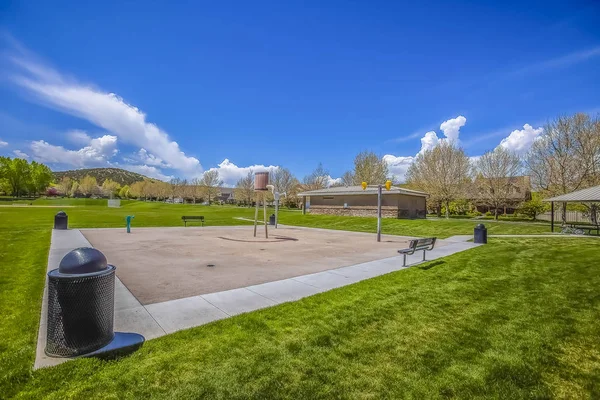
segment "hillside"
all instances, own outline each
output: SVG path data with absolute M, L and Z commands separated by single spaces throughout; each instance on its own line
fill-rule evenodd
M 117 168 L 93 168 L 89 169 L 83 169 L 64 171 L 57 171 L 53 172 L 57 182 L 66 176 L 72 179 L 79 181 L 87 175 L 91 176 L 96 178 L 98 184 L 101 185 L 106 179 L 110 179 L 122 185 L 130 185 L 135 182 L 150 178 L 140 174 Z

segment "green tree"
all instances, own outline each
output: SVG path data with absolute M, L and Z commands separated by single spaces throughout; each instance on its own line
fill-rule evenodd
M 79 191 L 79 183 L 76 181 L 74 181 L 71 186 L 70 191 L 68 194 L 71 198 L 76 197 L 76 196 Z
M 88 175 L 83 178 L 79 184 L 79 191 L 85 196 L 91 195 L 95 193 L 98 189 L 97 181 L 96 178 Z
M 127 185 L 124 186 L 120 188 L 122 189 L 119 190 L 119 194 L 118 194 L 121 199 L 126 199 L 130 197 L 130 187 Z
M 35 194 L 39 194 L 45 191 L 53 180 L 53 175 L 51 170 L 46 165 L 32 161 L 30 165 L 30 186 L 32 190 Z
M 543 202 L 541 197 L 539 193 L 533 192 L 531 200 L 522 203 L 517 211 L 518 213 L 526 216 L 534 220 L 536 219 L 538 215 L 549 210 L 549 205 L 547 202 Z
M 22 195 L 24 191 L 26 191 L 31 179 L 31 167 L 26 160 L 18 158 L 11 159 L 6 157 L 0 157 L 0 175 L 6 182 L 13 196 L 18 197 Z
M 103 194 L 112 198 L 112 196 L 120 194 L 119 193 L 119 191 L 121 187 L 119 183 L 114 181 L 110 179 L 106 179 L 103 183 L 102 186 L 102 190 Z
M 60 194 L 64 195 L 65 196 L 69 196 L 71 192 L 72 187 L 75 182 L 75 181 L 70 178 L 71 177 L 64 176 L 61 180 L 57 185 Z

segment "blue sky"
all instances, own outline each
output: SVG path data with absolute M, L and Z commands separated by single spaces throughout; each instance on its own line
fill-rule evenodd
M 171 176 L 194 177 L 211 168 L 217 168 L 228 185 L 255 166 L 285 166 L 302 178 L 321 162 L 335 179 L 351 167 L 355 153 L 370 149 L 388 160 L 391 170 L 400 178 L 416 154 L 446 138 L 458 139 L 469 155 L 476 156 L 501 144 L 524 153 L 550 117 L 577 112 L 600 113 L 600 4 L 595 1 L 392 2 L 312 1 L 267 2 L 29 1 L 7 1 L 0 4 L 0 154 L 40 160 L 60 169 L 115 165 L 165 179 Z

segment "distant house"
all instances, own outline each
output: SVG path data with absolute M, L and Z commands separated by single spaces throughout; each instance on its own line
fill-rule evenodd
M 510 214 L 514 213 L 521 203 L 531 200 L 531 194 L 532 190 L 531 185 L 531 181 L 529 176 L 518 176 L 510 178 L 502 178 L 501 186 L 508 182 L 509 187 L 507 194 L 507 198 L 503 200 L 503 206 L 499 211 L 505 214 Z M 485 213 L 494 211 L 493 207 L 488 200 L 490 196 L 485 192 L 490 190 L 489 185 L 486 185 L 483 177 L 477 177 L 474 181 L 470 196 L 470 200 L 479 212 Z
M 372 217 L 377 215 L 377 187 L 369 187 L 364 191 L 361 186 L 343 186 L 302 192 L 297 195 L 302 198 L 303 213 L 353 216 L 368 216 Z M 396 187 L 392 187 L 389 191 L 384 189 L 382 193 L 382 218 L 394 218 L 413 219 L 426 217 L 426 200 L 428 195 L 423 192 Z
M 234 193 L 234 189 L 232 188 L 223 187 L 219 187 L 219 194 L 216 198 L 215 200 L 223 204 L 232 204 L 235 202 Z

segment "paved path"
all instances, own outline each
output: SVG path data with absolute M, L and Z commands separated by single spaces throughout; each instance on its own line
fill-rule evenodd
M 407 268 L 402 266 L 402 255 L 383 259 L 267 283 L 237 289 L 151 304 L 144 306 L 136 299 L 117 277 L 115 289 L 115 331 L 140 333 L 148 340 L 181 330 L 201 325 L 235 315 L 295 300 L 385 274 Z M 63 256 L 76 247 L 92 247 L 79 230 L 53 230 L 47 270 L 57 268 Z M 47 284 L 44 293 L 35 364 L 34 369 L 55 365 L 68 360 L 63 358 L 52 358 L 45 355 L 47 307 Z M 427 261 L 433 260 L 476 247 L 478 245 L 460 240 L 427 252 Z M 421 263 L 422 253 L 406 257 L 409 266 Z

